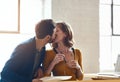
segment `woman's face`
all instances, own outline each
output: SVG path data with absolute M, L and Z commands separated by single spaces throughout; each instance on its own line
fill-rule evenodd
M 55 38 L 54 41 L 55 43 L 62 42 L 63 42 L 64 38 L 66 37 L 65 33 L 61 30 L 59 26 L 56 26 L 54 30 L 54 34 Z

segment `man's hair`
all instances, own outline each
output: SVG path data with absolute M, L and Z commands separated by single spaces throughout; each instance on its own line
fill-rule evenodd
M 52 19 L 44 19 L 39 22 L 37 24 L 35 28 L 36 37 L 39 39 L 42 39 L 48 35 L 52 36 L 53 32 L 54 27 L 55 29 L 54 23 Z

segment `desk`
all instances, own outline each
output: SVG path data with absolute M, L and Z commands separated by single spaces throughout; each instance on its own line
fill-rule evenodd
M 41 81 L 44 82 L 120 82 L 120 80 L 88 80 L 76 81 L 66 81 L 54 80 L 49 81 L 51 80 L 47 81 Z
M 95 80 L 120 80 L 120 76 L 118 75 L 109 75 L 99 74 L 101 75 L 97 74 L 93 73 L 94 74 L 84 74 L 84 79 L 82 80 L 90 80 L 91 78 Z
M 116 79 L 108 80 L 93 80 L 90 78 L 95 78 L 96 76 L 96 74 L 84 74 L 84 79 L 80 81 L 63 81 L 55 79 L 51 80 L 53 79 L 49 80 L 45 80 L 42 82 L 120 82 L 120 79 Z M 52 78 L 54 78 L 53 76 Z
M 63 82 L 120 82 L 120 80 L 83 80 L 81 81 L 60 81 Z M 56 80 L 56 82 L 57 82 L 57 81 Z M 58 82 L 59 82 L 59 81 L 58 80 Z
M 93 80 L 90 78 L 95 78 L 97 74 L 95 73 L 90 74 L 92 73 L 88 74 L 84 74 L 84 79 L 81 81 L 61 81 L 64 82 L 120 82 L 120 79 L 119 79 L 115 80 L 117 79 L 107 80 Z
M 86 73 L 88 74 L 84 74 L 84 76 L 83 80 L 93 80 L 90 78 L 93 78 L 97 76 L 97 74 L 95 73 Z

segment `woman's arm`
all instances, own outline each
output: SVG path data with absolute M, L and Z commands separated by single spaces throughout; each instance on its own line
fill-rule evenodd
M 76 69 L 77 69 L 76 75 L 79 80 L 82 80 L 84 75 L 83 73 L 82 62 L 82 56 L 80 51 L 78 50 L 76 50 L 76 54 L 78 55 L 78 65 Z
M 75 58 L 76 60 L 71 60 L 71 61 L 67 62 L 67 64 L 69 68 L 75 68 L 76 70 L 75 74 L 78 80 L 82 80 L 83 79 L 83 71 L 82 71 L 82 58 L 81 58 L 81 54 L 79 50 L 75 50 L 75 56 L 76 58 Z M 76 61 L 77 60 L 77 61 Z
M 52 62 L 49 61 L 51 63 L 47 64 L 47 66 L 45 66 L 47 68 L 45 69 L 44 74 L 46 76 L 50 75 L 51 72 L 51 73 L 55 65 L 64 60 L 64 54 L 56 54 Z M 46 59 L 46 58 L 45 59 Z M 46 61 L 47 61 L 47 60 Z M 45 62 L 44 63 L 45 63 Z
M 76 68 L 77 72 L 76 70 L 76 77 L 80 80 L 84 79 L 83 78 L 83 72 L 80 66 L 78 67 L 80 68 Z

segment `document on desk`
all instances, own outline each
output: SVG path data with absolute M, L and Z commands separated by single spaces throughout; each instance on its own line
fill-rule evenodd
M 95 73 L 97 74 L 94 73 L 92 74 L 85 74 L 85 77 L 88 77 L 94 80 L 103 80 L 116 79 L 120 79 L 120 75 L 118 74 L 114 74 L 102 73 Z
M 51 81 L 49 80 L 54 81 L 58 81 L 67 80 L 71 78 L 73 76 L 48 76 L 50 77 L 46 77 L 40 78 L 40 80 L 45 81 Z
M 97 78 L 106 79 L 120 79 L 120 74 L 114 73 L 98 73 L 97 76 Z

